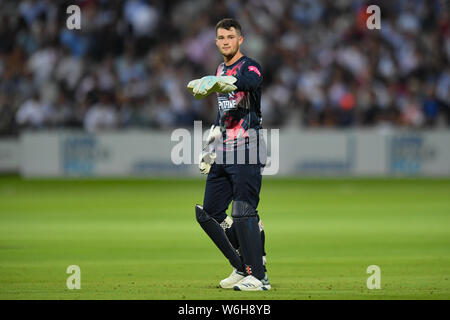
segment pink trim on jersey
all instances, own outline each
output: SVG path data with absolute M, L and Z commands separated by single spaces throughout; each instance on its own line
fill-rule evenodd
M 252 71 L 258 74 L 259 76 L 260 77 L 261 77 L 261 73 L 260 72 L 256 66 L 249 66 L 248 69 L 250 71 Z
M 229 76 L 235 76 L 237 71 L 238 70 L 240 69 L 245 61 L 241 61 L 241 62 L 236 65 L 236 66 L 231 69 L 227 70 L 226 75 Z
M 241 137 L 248 137 L 248 133 L 247 132 L 242 126 L 244 119 L 241 119 L 239 123 L 235 126 L 232 128 L 226 129 L 226 136 L 229 138 L 224 140 L 224 143 L 235 139 Z
M 245 93 L 247 92 L 240 91 L 235 93 L 233 98 L 234 98 L 236 105 L 237 105 L 241 102 L 243 98 L 245 98 L 247 94 Z
M 224 68 L 222 64 L 220 64 L 217 69 L 216 74 L 216 76 L 221 76 L 223 69 Z

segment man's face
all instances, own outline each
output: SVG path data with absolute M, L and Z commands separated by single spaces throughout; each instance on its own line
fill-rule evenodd
M 218 28 L 216 36 L 216 44 L 220 51 L 222 55 L 226 57 L 231 58 L 237 53 L 243 41 L 242 35 L 232 26 L 229 30 L 222 28 Z

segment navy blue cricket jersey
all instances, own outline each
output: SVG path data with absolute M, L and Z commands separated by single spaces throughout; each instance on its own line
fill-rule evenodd
M 226 130 L 226 138 L 224 135 L 225 149 L 230 151 L 243 144 L 246 136 L 248 137 L 247 132 L 250 128 L 256 130 L 262 129 L 261 104 L 262 83 L 263 79 L 260 65 L 255 61 L 247 56 L 243 56 L 230 66 L 226 66 L 224 61 L 219 65 L 216 72 L 216 76 L 233 76 L 238 79 L 234 84 L 238 89 L 229 93 L 217 93 L 218 103 L 218 114 L 216 120 L 215 125 L 219 125 Z

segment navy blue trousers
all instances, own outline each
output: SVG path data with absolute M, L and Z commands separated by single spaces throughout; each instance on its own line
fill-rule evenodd
M 226 211 L 232 200 L 246 201 L 256 210 L 258 205 L 262 179 L 260 164 L 220 164 L 214 163 L 211 168 L 206 181 L 205 191 L 203 203 L 204 210 L 213 218 L 220 223 L 226 218 Z

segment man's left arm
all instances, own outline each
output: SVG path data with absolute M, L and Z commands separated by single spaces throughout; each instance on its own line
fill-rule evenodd
M 263 80 L 262 74 L 261 72 L 261 68 L 258 64 L 254 63 L 245 63 L 242 68 L 240 74 L 237 78 L 237 80 L 234 84 L 237 88 L 238 91 L 252 91 L 257 89 L 261 84 Z

